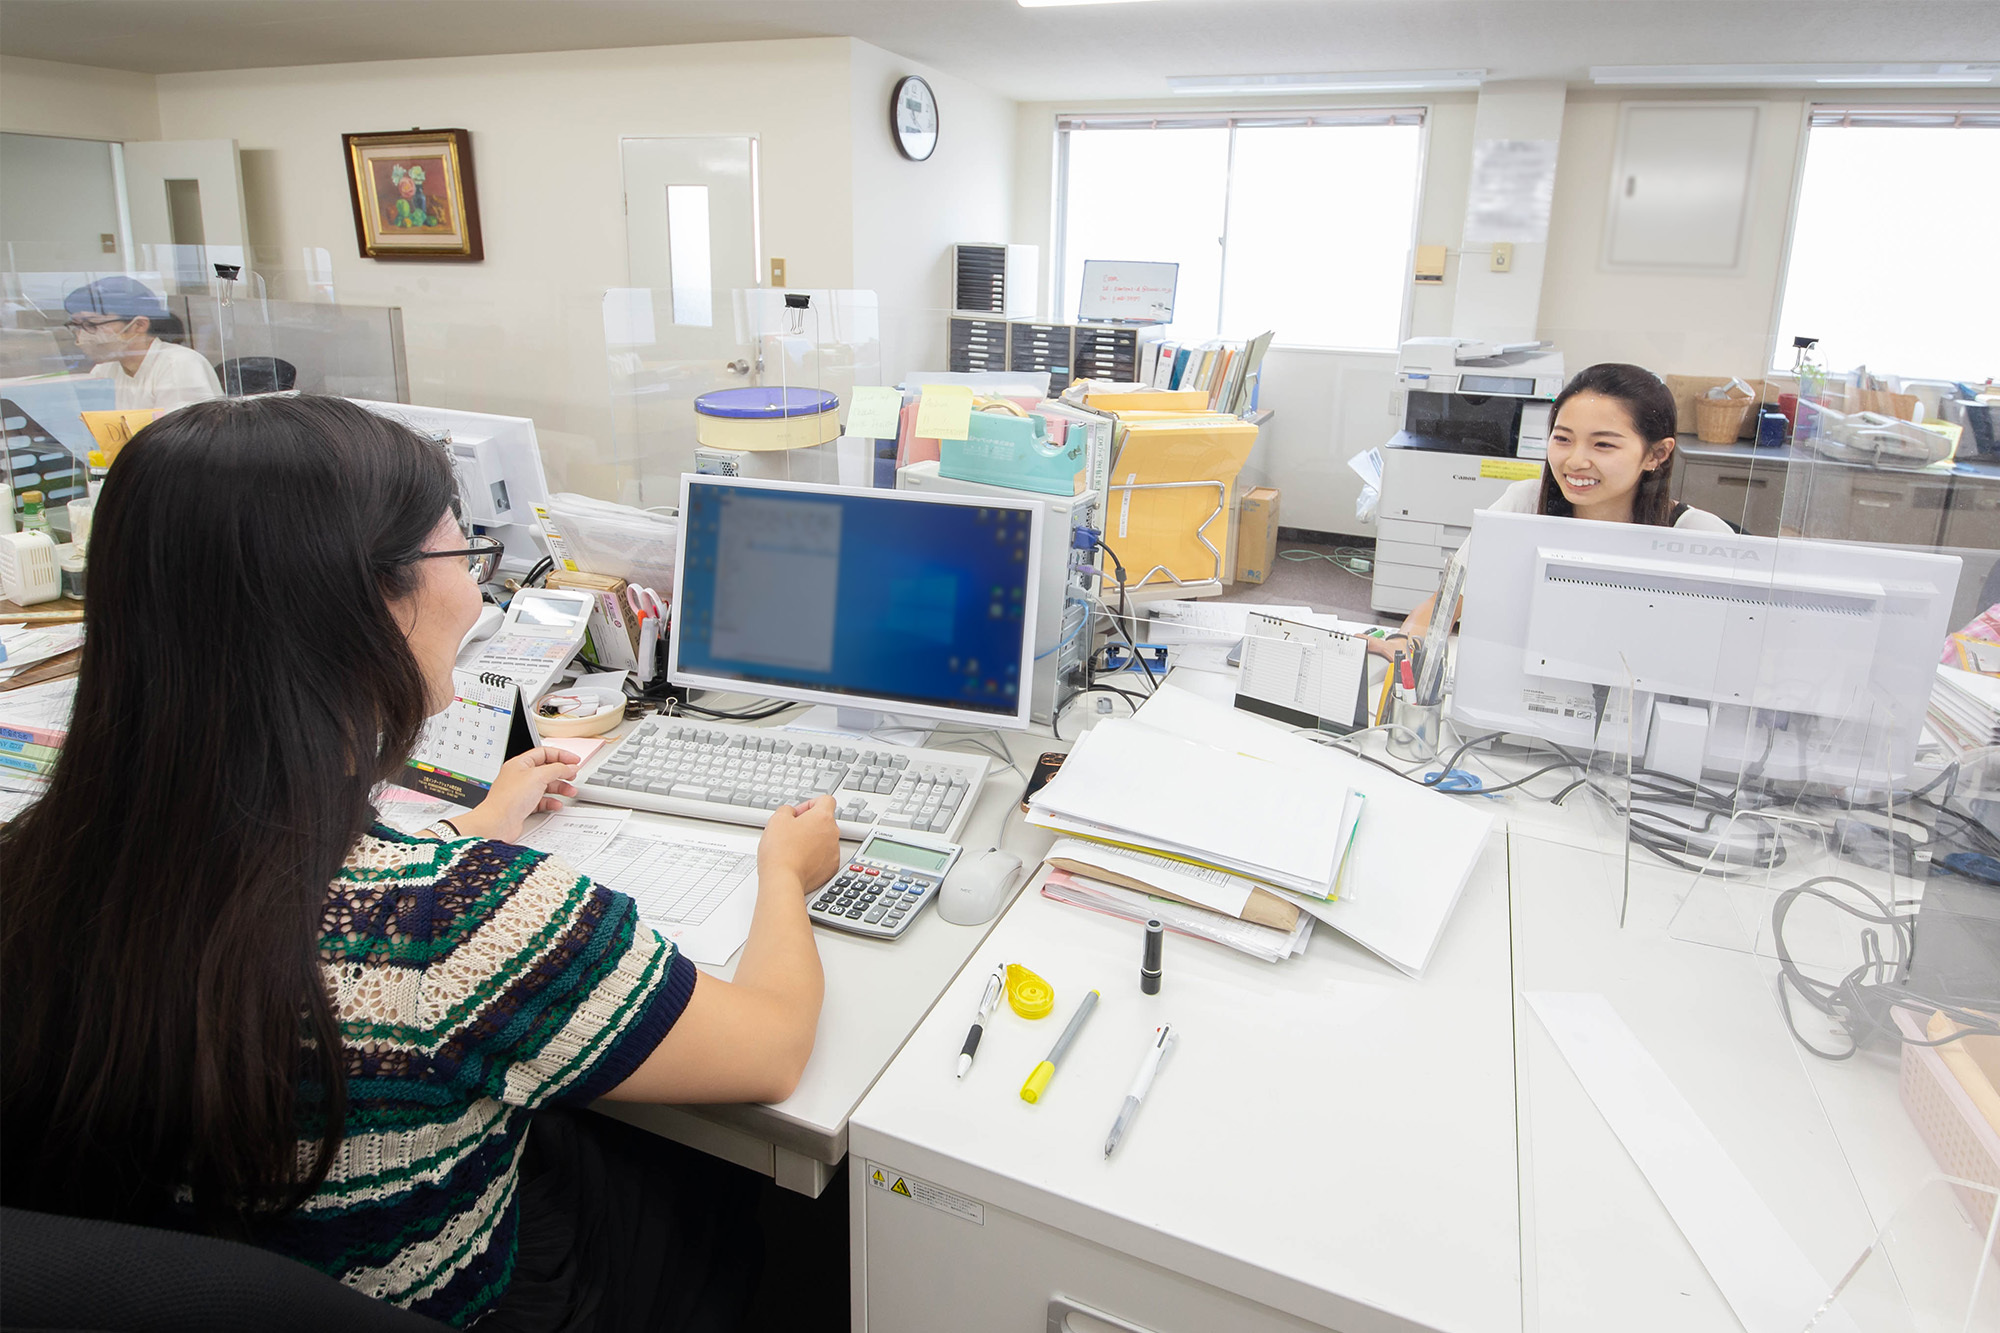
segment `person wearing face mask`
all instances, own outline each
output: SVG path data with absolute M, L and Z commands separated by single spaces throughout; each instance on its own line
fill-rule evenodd
M 163 411 L 223 396 L 218 377 L 203 355 L 167 339 L 183 336 L 181 322 L 169 313 L 162 297 L 144 284 L 123 275 L 112 275 L 70 292 L 64 303 L 77 344 L 95 364 L 91 377 L 109 379 L 115 387 L 115 405 L 118 410 L 151 409 Z
M 1673 527 L 1689 531 L 1728 533 L 1736 531 L 1720 516 L 1672 500 L 1678 409 L 1672 394 L 1655 374 L 1636 365 L 1600 362 L 1578 373 L 1555 400 L 1547 456 L 1541 478 L 1515 482 L 1487 509 L 1492 512 L 1532 514 Z M 1435 593 L 1406 618 L 1401 635 L 1370 642 L 1370 650 L 1386 657 L 1404 648 L 1406 639 L 1420 639 L 1428 630 L 1436 603 Z

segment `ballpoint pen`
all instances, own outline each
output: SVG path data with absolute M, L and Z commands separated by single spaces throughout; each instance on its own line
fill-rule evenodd
M 974 1019 L 966 1038 L 957 1062 L 957 1077 L 962 1078 L 971 1066 L 983 1032 L 983 1025 L 996 1006 L 1003 989 L 1006 964 L 999 965 L 988 979 Z
M 1032 1104 L 1037 1102 L 1048 1086 L 1067 1050 L 1094 1009 L 1100 997 L 1098 991 L 1093 989 L 1084 996 L 1075 1014 L 1046 1058 L 1030 1073 L 1021 1090 L 1022 1099 Z
M 1170 1024 L 1162 1024 L 1154 1030 L 1153 1038 L 1134 1081 L 1117 1116 L 1105 1145 L 1104 1153 L 1107 1158 L 1112 1154 L 1148 1092 L 1165 1054 L 1175 1040 L 1174 1031 Z

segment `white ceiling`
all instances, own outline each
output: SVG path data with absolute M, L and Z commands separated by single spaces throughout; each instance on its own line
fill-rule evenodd
M 1169 74 L 1231 74 L 1485 67 L 1493 78 L 1554 78 L 1582 82 L 1592 64 L 2000 60 L 2000 4 L 1992 0 L 1178 0 L 1084 8 L 1022 9 L 1012 0 L 274 0 L 0 0 L 0 53 L 150 73 L 817 36 L 853 36 L 1023 101 L 1164 97 Z

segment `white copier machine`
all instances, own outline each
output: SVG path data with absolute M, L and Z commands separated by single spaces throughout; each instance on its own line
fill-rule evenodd
M 1444 565 L 1469 534 L 1473 511 L 1492 503 L 1512 482 L 1539 476 L 1547 446 L 1552 403 L 1564 384 L 1562 355 L 1548 343 L 1498 344 L 1448 336 L 1407 339 L 1401 346 L 1397 378 L 1403 428 L 1385 444 L 1371 605 L 1378 612 L 1408 613 L 1436 591 Z

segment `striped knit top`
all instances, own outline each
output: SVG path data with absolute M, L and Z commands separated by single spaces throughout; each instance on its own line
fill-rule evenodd
M 649 1056 L 686 1006 L 696 982 L 694 966 L 638 918 L 636 904 L 532 849 L 479 839 L 441 841 L 376 826 L 355 847 L 328 896 L 320 943 L 321 964 L 342 1030 L 348 1102 L 344 1141 L 319 1192 L 258 1236 L 263 1245 L 311 1264 L 369 1295 L 460 1326 L 491 1308 L 510 1282 L 516 1253 L 518 1168 L 533 1107 L 587 1103 L 622 1082 Z M 308 1161 L 318 1145 L 302 1138 L 301 1158 Z

